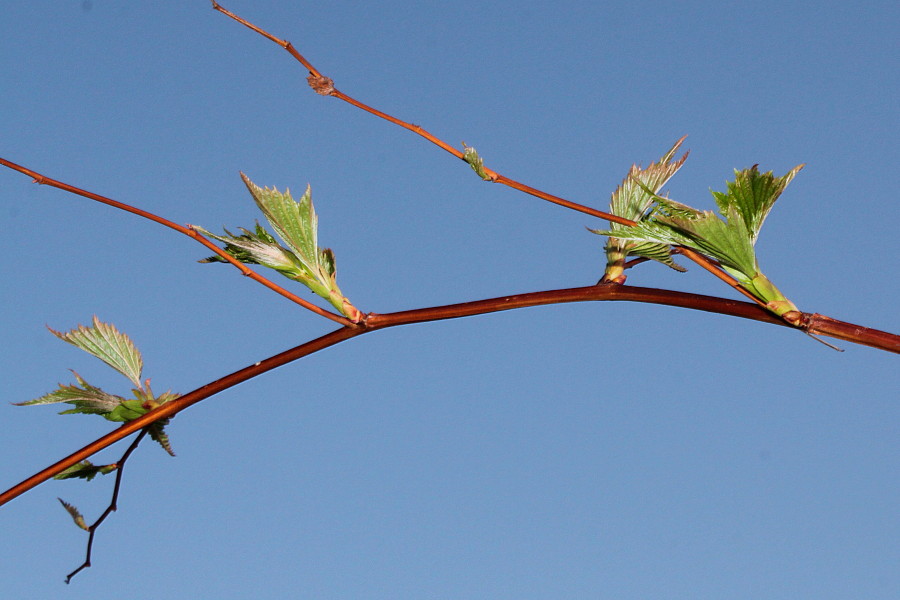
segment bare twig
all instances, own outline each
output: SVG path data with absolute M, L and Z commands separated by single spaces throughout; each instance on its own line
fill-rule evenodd
M 130 455 L 137 447 L 149 431 L 146 428 L 141 430 L 140 434 L 133 440 L 120 459 L 116 464 L 117 470 L 113 492 L 110 503 L 106 509 L 102 514 L 88 529 L 89 535 L 86 552 L 86 557 L 83 563 L 66 577 L 66 584 L 70 583 L 71 579 L 82 570 L 91 566 L 91 555 L 95 532 L 103 522 L 112 512 L 117 510 L 117 503 L 120 489 L 124 466 Z
M 338 98 L 362 110 L 419 135 L 459 159 L 467 162 L 464 152 L 438 138 L 421 127 L 389 115 L 351 97 L 336 89 L 332 79 L 325 76 L 320 72 L 286 40 L 282 40 L 226 9 L 213 0 L 213 8 L 282 47 L 309 71 L 308 84 L 319 94 Z M 585 206 L 556 196 L 526 185 L 486 168 L 485 173 L 490 181 L 499 183 L 552 203 L 586 214 L 620 224 L 632 226 L 636 224 L 634 221 L 609 213 Z
M 0 157 L 0 164 L 14 170 L 30 176 L 36 183 L 53 187 L 102 203 L 139 216 L 167 227 L 185 235 L 193 239 L 206 247 L 240 270 L 242 274 L 248 277 L 292 301 L 317 314 L 343 325 L 351 325 L 352 321 L 343 316 L 328 311 L 296 295 L 250 269 L 201 235 L 196 230 L 189 226 L 185 227 L 149 212 L 92 192 L 53 179 Z

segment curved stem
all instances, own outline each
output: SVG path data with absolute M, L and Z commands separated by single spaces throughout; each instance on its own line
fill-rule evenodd
M 324 76 L 286 40 L 282 40 L 224 8 L 214 0 L 212 4 L 214 9 L 277 44 L 286 50 L 310 72 L 308 82 L 317 93 L 338 98 L 364 111 L 410 131 L 420 136 L 461 160 L 465 161 L 464 153 L 419 126 L 394 117 L 353 98 L 334 88 L 333 81 L 329 78 Z M 595 209 L 561 198 L 526 185 L 489 169 L 484 168 L 491 182 L 499 183 L 552 203 L 586 214 L 624 225 L 632 226 L 636 224 L 634 221 L 609 213 Z
M 186 227 L 149 212 L 92 192 L 87 191 L 51 178 L 0 157 L 0 164 L 14 170 L 29 176 L 38 184 L 51 186 L 113 207 L 139 216 L 179 232 L 195 240 L 240 270 L 242 274 L 248 277 L 292 301 L 317 314 L 343 325 L 353 324 L 349 319 L 326 310 L 296 295 L 250 269 L 201 235 L 191 226 Z
M 632 301 L 674 306 L 728 315 L 788 327 L 792 326 L 770 312 L 754 304 L 734 300 L 667 290 L 612 284 L 604 284 L 585 287 L 545 291 L 383 314 L 371 313 L 360 325 L 344 327 L 237 371 L 163 405 L 122 426 L 0 494 L 0 506 L 73 465 L 159 419 L 167 418 L 217 393 L 270 370 L 367 332 L 396 326 L 477 315 L 528 307 L 571 302 L 600 301 Z M 900 335 L 854 325 L 816 314 L 804 315 L 804 329 L 810 333 L 828 336 L 900 354 Z

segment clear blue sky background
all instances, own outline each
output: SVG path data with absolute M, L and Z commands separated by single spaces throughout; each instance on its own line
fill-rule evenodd
M 55 500 L 60 495 L 94 519 L 106 504 L 113 480 L 47 483 L 0 509 L 0 595 L 4 598 L 457 598 L 894 599 L 900 596 L 900 373 L 896 356 L 850 344 L 839 354 L 794 331 L 738 319 L 652 305 L 595 303 L 540 308 L 379 332 L 335 347 L 212 398 L 178 416 L 170 426 L 176 460 L 148 442 L 129 462 L 119 508 L 98 533 L 93 566 L 65 588 L 62 577 L 82 560 L 85 540 Z M 897 2 L 309 2 L 231 0 L 225 6 L 292 42 L 345 92 L 480 151 L 488 166 L 544 190 L 602 209 L 632 162 L 650 163 L 685 133 L 692 156 L 668 188 L 673 198 L 706 208 L 734 169 L 759 164 L 778 173 L 807 162 L 766 223 L 758 247 L 763 270 L 803 309 L 890 331 L 900 330 L 897 307 L 898 9 Z M 322 242 L 336 250 L 340 287 L 362 310 L 383 312 L 592 283 L 602 273 L 602 239 L 585 231 L 603 223 L 480 180 L 463 164 L 411 134 L 307 89 L 304 70 L 281 49 L 215 12 L 206 1 L 145 3 L 96 1 L 6 3 L 0 23 L 0 155 L 66 182 L 208 229 L 251 225 L 257 215 L 237 171 L 266 186 L 313 187 Z M 50 188 L 0 169 L 0 213 L 3 225 L 1 397 L 8 402 L 32 399 L 71 379 L 68 367 L 115 393 L 128 392 L 120 377 L 43 329 L 68 329 L 97 315 L 129 333 L 141 349 L 155 389 L 183 392 L 335 328 L 221 265 L 200 265 L 205 249 L 159 226 Z M 0 405 L 0 486 L 4 489 L 112 428 L 102 419 Z M 646 264 L 631 274 L 630 283 L 732 297 L 732 292 L 697 268 L 684 275 Z

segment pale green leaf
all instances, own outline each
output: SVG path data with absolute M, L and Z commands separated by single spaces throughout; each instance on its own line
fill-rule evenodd
M 196 230 L 203 234 L 225 243 L 225 251 L 242 263 L 251 264 L 258 264 L 275 270 L 292 280 L 303 281 L 309 277 L 304 264 L 290 251 L 278 244 L 258 223 L 257 232 L 254 233 L 242 228 L 243 234 L 237 236 L 225 229 L 226 236 L 216 235 L 200 227 L 195 226 Z M 199 262 L 226 262 L 222 257 L 214 255 Z
M 656 222 L 673 229 L 677 233 L 688 239 L 682 244 L 714 258 L 724 266 L 733 269 L 751 280 L 757 273 L 755 253 L 745 224 L 735 207 L 730 207 L 726 214 L 727 223 L 710 211 L 705 211 L 702 216 L 690 219 L 681 217 L 659 217 Z
M 64 501 L 60 498 L 58 498 L 59 501 L 71 517 L 76 526 L 86 531 L 90 531 L 90 528 L 87 526 L 85 521 L 79 510 L 74 506 Z
M 250 264 L 259 264 L 276 270 L 291 279 L 304 284 L 318 295 L 324 298 L 343 314 L 356 321 L 362 318 L 362 313 L 354 307 L 342 293 L 336 283 L 334 254 L 330 249 L 317 247 L 317 217 L 313 207 L 309 185 L 299 202 L 294 201 L 289 191 L 281 192 L 273 188 L 262 188 L 253 183 L 245 174 L 241 173 L 242 179 L 259 207 L 274 230 L 282 239 L 287 247 L 282 247 L 258 222 L 255 233 L 242 228 L 242 235 L 235 235 L 227 231 L 225 236 L 216 235 L 196 226 L 197 231 L 225 243 L 225 250 L 239 261 Z M 225 262 L 219 257 L 209 257 L 200 262 Z
M 484 180 L 488 181 L 492 179 L 492 177 L 486 173 L 483 162 L 483 160 L 479 155 L 475 148 L 468 146 L 463 141 L 464 153 L 464 159 L 477 174 Z
M 139 388 L 143 363 L 141 355 L 127 335 L 118 331 L 112 324 L 103 323 L 94 315 L 92 328 L 80 325 L 75 329 L 64 333 L 58 332 L 48 327 L 51 332 L 61 339 L 95 356 L 122 374 Z
M 108 414 L 104 415 L 106 419 L 116 422 L 125 422 L 130 421 L 147 413 L 150 409 L 141 400 L 135 399 L 131 399 L 123 401 L 111 411 Z
M 73 372 L 79 385 L 67 385 L 59 384 L 59 389 L 34 400 L 14 404 L 18 406 L 24 406 L 60 403 L 69 403 L 75 407 L 62 412 L 59 414 L 99 414 L 104 415 L 112 410 L 124 400 L 122 397 L 106 393 L 101 389 L 89 384 L 74 371 Z
M 613 214 L 635 221 L 641 220 L 644 216 L 661 189 L 675 173 L 679 170 L 686 160 L 688 153 L 684 154 L 679 160 L 673 162 L 673 158 L 685 139 L 681 137 L 670 150 L 663 155 L 659 161 L 651 163 L 648 167 L 644 168 L 637 165 L 633 165 L 623 181 L 611 196 L 610 209 Z M 612 229 L 614 230 L 622 226 L 614 223 Z
M 763 223 L 772 207 L 784 190 L 804 165 L 800 164 L 781 177 L 774 177 L 772 172 L 760 173 L 756 165 L 741 171 L 735 170 L 735 180 L 727 183 L 727 193 L 717 192 L 712 192 L 720 211 L 723 215 L 727 213 L 729 207 L 734 207 L 741 216 L 750 235 L 751 241 L 755 243 Z
M 276 232 L 311 273 L 316 271 L 317 257 L 317 218 L 313 206 L 309 185 L 299 202 L 293 200 L 288 189 L 283 194 L 274 188 L 262 188 L 253 183 L 245 174 L 241 173 L 242 178 L 258 206 Z
M 674 261 L 671 252 L 671 247 L 667 244 L 648 242 L 628 242 L 624 245 L 628 256 L 637 256 L 650 259 L 661 263 L 679 272 L 686 272 L 685 268 Z
M 680 169 L 687 157 L 687 152 L 675 162 L 674 158 L 685 138 L 681 138 L 657 161 L 645 168 L 633 164 L 627 175 L 611 196 L 610 207 L 612 213 L 637 222 L 645 220 L 652 204 L 659 197 L 658 192 L 675 173 Z M 606 276 L 611 277 L 615 273 L 621 273 L 627 256 L 639 256 L 657 261 L 679 271 L 686 270 L 673 261 L 667 244 L 644 241 L 637 243 L 616 237 L 616 233 L 628 227 L 613 222 L 608 233 L 609 237 L 606 245 L 607 263 Z
M 73 465 L 60 473 L 54 476 L 54 479 L 60 480 L 77 478 L 89 481 L 99 474 L 107 474 L 116 470 L 117 466 L 115 464 L 101 465 L 93 465 L 90 461 L 86 460 Z

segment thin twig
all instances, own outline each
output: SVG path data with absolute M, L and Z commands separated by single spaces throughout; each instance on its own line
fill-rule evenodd
M 308 82 L 317 93 L 338 98 L 358 108 L 419 135 L 461 160 L 466 161 L 465 153 L 443 141 L 419 126 L 394 117 L 353 98 L 336 89 L 332 79 L 323 75 L 302 55 L 295 49 L 291 42 L 279 38 L 226 9 L 213 0 L 213 8 L 285 49 L 310 72 Z M 637 225 L 635 221 L 578 204 L 531 187 L 509 178 L 490 169 L 483 168 L 490 181 L 503 184 L 515 189 L 561 206 L 613 222 L 628 226 Z M 709 259 L 687 248 L 679 248 L 677 251 L 707 270 L 752 301 L 764 306 L 766 305 L 745 289 L 732 277 L 719 268 Z
M 110 503 L 106 509 L 98 519 L 88 528 L 89 534 L 85 561 L 77 568 L 67 575 L 65 582 L 68 584 L 74 576 L 84 569 L 91 567 L 91 555 L 95 532 L 103 522 L 112 512 L 117 510 L 117 503 L 120 489 L 124 466 L 129 457 L 148 433 L 148 429 L 144 428 L 128 447 L 120 459 L 116 464 L 117 470 L 113 492 Z
M 336 89 L 332 79 L 323 75 L 304 57 L 298 52 L 290 42 L 279 38 L 226 9 L 213 0 L 213 8 L 218 11 L 282 47 L 309 71 L 308 84 L 320 95 L 332 96 L 360 109 L 419 135 L 462 161 L 467 162 L 464 152 L 438 138 L 421 127 L 394 117 L 353 98 Z M 595 209 L 561 198 L 526 185 L 485 167 L 485 173 L 490 181 L 499 183 L 552 203 L 586 214 L 624 225 L 632 226 L 636 224 L 634 221 L 609 213 Z
M 261 275 L 250 269 L 203 236 L 190 226 L 185 227 L 149 212 L 92 192 L 87 191 L 51 178 L 0 157 L 0 164 L 14 170 L 29 176 L 38 184 L 51 186 L 119 209 L 139 216 L 167 227 L 185 235 L 203 245 L 240 270 L 242 274 L 248 277 L 292 301 L 317 314 L 343 325 L 351 325 L 352 321 L 343 316 L 328 311 L 296 295 Z

